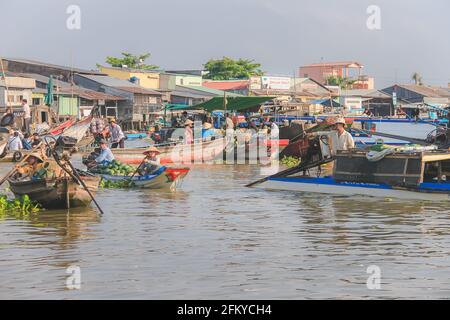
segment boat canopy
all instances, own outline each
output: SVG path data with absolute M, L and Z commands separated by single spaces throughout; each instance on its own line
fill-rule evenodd
M 165 110 L 172 111 L 185 110 L 187 110 L 198 109 L 194 107 L 189 105 L 181 104 L 166 104 L 165 106 Z
M 232 111 L 242 111 L 247 110 L 258 107 L 262 104 L 270 100 L 274 99 L 274 97 L 264 96 L 262 97 L 226 97 L 226 109 Z M 198 104 L 190 109 L 203 109 L 209 112 L 217 110 L 225 110 L 224 105 L 224 97 L 213 97 L 213 98 L 205 102 Z

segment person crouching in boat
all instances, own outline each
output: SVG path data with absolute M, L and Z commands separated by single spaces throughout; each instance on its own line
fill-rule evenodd
M 160 152 L 157 148 L 152 146 L 148 150 L 144 152 L 145 158 L 144 162 L 139 166 L 138 171 L 139 175 L 144 176 L 151 175 L 155 173 L 162 167 L 160 163 L 160 159 L 159 156 Z
M 18 174 L 17 177 L 23 179 L 30 177 L 30 180 L 34 173 L 43 168 L 44 163 L 44 159 L 42 154 L 40 152 L 34 151 L 36 152 L 31 153 L 26 160 L 25 164 L 21 165 L 23 166 L 16 165 L 16 170 Z
M 100 147 L 100 152 L 99 156 L 95 158 L 95 162 L 97 165 L 100 164 L 107 164 L 113 161 L 115 157 L 114 156 L 111 150 L 108 146 L 108 144 L 106 140 L 103 139 L 99 141 Z
M 17 166 L 17 171 L 16 178 L 23 180 L 28 178 L 31 180 L 37 180 L 49 178 L 60 177 L 63 171 L 55 161 L 49 159 L 44 155 L 42 150 L 32 152 L 28 157 L 24 165 L 20 166 Z

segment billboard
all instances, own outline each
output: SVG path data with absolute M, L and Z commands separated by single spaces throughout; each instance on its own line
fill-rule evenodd
M 283 90 L 289 90 L 291 86 L 291 79 L 288 77 L 280 77 L 264 76 L 262 77 L 261 78 L 261 83 L 262 87 L 261 89 Z

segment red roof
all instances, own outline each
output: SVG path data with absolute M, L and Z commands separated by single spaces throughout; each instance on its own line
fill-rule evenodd
M 213 89 L 221 90 L 225 91 L 230 90 L 244 90 L 248 89 L 249 81 L 250 80 L 230 80 L 228 81 L 203 81 L 203 86 Z

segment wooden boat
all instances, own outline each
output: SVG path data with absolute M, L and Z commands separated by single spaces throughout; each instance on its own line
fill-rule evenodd
M 252 164 L 269 164 L 273 160 L 277 160 L 280 154 L 283 150 L 289 143 L 289 140 L 285 139 L 281 139 L 279 140 L 268 140 L 252 141 L 245 143 L 238 143 L 233 146 L 228 145 L 224 152 L 223 159 L 225 161 L 234 161 L 239 164 L 243 164 L 247 163 Z
M 164 189 L 168 190 L 175 191 L 181 182 L 183 178 L 187 175 L 190 169 L 188 168 L 173 168 L 161 167 L 155 174 L 143 176 L 136 176 L 131 179 L 132 184 L 134 187 L 152 189 Z M 99 175 L 104 179 L 110 181 L 120 181 L 129 180 L 129 176 L 117 176 L 101 174 Z
M 17 198 L 27 194 L 32 201 L 37 202 L 45 208 L 60 209 L 66 209 L 76 207 L 89 206 L 91 199 L 87 191 L 80 185 L 67 176 L 62 178 L 50 179 L 27 180 L 22 181 L 11 178 L 8 180 L 11 190 Z M 82 179 L 92 194 L 95 195 L 100 181 L 100 177 L 92 176 L 83 176 Z
M 279 190 L 322 193 L 345 195 L 364 195 L 378 197 L 438 201 L 450 201 L 450 179 L 447 183 L 447 177 L 450 177 L 450 151 L 443 150 L 407 153 L 396 153 L 386 156 L 381 160 L 374 162 L 369 161 L 365 152 L 361 150 L 340 152 L 336 156 L 334 170 L 332 176 L 319 177 L 307 176 L 292 176 L 271 178 L 256 187 L 272 190 Z
M 223 151 L 228 143 L 224 137 L 216 140 L 197 142 L 193 144 L 183 144 L 163 146 L 157 146 L 161 152 L 159 156 L 161 164 L 166 164 L 181 163 L 185 164 L 200 163 L 215 160 L 218 156 L 222 156 Z M 139 165 L 145 157 L 143 153 L 148 147 L 144 147 L 142 148 L 134 148 L 112 149 L 115 159 L 123 163 Z

